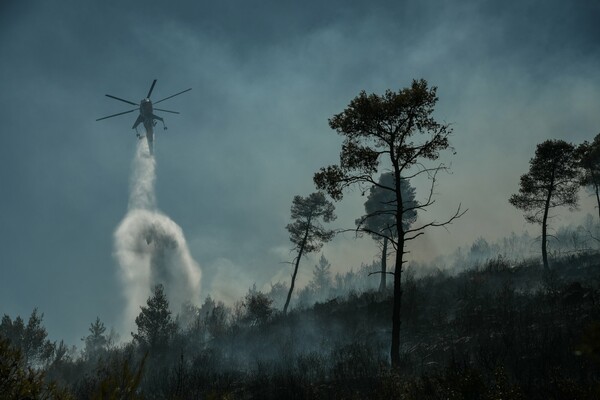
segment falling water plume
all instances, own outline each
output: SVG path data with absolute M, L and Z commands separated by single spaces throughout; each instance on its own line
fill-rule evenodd
M 182 230 L 176 223 L 157 209 L 154 186 L 156 177 L 155 172 L 156 163 L 154 157 L 150 154 L 145 140 L 140 140 L 133 160 L 128 211 L 114 233 L 115 256 L 119 265 L 121 279 L 127 304 L 125 315 L 125 327 L 131 331 L 135 317 L 150 295 L 152 287 L 157 284 L 162 284 L 169 300 L 171 310 L 176 313 L 180 311 L 181 305 L 188 302 L 198 305 L 201 275 L 200 267 L 191 256 Z

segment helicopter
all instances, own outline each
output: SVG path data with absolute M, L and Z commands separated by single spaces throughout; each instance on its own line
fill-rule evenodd
M 150 154 L 153 155 L 153 145 L 154 133 L 153 129 L 159 120 L 163 125 L 164 130 L 167 130 L 163 118 L 154 114 L 154 111 L 158 111 L 176 114 L 180 112 L 163 109 L 154 108 L 150 97 L 158 79 L 154 79 L 146 97 L 139 102 L 139 107 L 137 103 L 127 100 L 108 94 L 105 95 L 108 97 L 132 105 L 137 106 L 137 108 L 119 113 L 96 119 L 98 121 L 126 114 L 139 110 L 139 114 L 133 125 L 132 129 L 137 129 L 138 125 L 142 122 L 146 132 L 145 136 L 147 141 Z M 190 88 L 154 102 L 154 104 L 157 104 L 189 91 L 192 89 Z M 137 139 L 143 139 L 144 135 L 136 133 Z

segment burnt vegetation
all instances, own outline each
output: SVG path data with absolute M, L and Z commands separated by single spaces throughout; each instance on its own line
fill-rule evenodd
M 514 263 L 499 256 L 454 274 L 440 270 L 420 276 L 410 266 L 404 275 L 403 342 L 400 367 L 389 367 L 387 344 L 390 333 L 389 317 L 393 306 L 391 287 L 382 293 L 377 284 L 356 277 L 379 269 L 379 264 L 364 265 L 359 271 L 339 278 L 356 288 L 343 295 L 334 295 L 339 290 L 334 279 L 326 280 L 327 287 L 318 288 L 314 282 L 302 290 L 295 306 L 286 315 L 273 307 L 273 293 L 263 293 L 252 288 L 236 306 L 230 308 L 208 297 L 201 307 L 189 307 L 187 317 L 171 315 L 158 288 L 138 317 L 138 331 L 130 341 L 116 345 L 98 320 L 91 324 L 83 352 L 61 349 L 62 345 L 38 339 L 20 345 L 14 338 L 2 338 L 0 380 L 5 386 L 17 382 L 27 382 L 52 395 L 44 398 L 172 398 L 183 399 L 206 398 L 300 398 L 395 398 L 416 399 L 431 398 L 514 399 L 535 398 L 594 399 L 600 394 L 600 306 L 600 254 L 567 255 L 554 260 L 552 274 L 547 275 L 538 259 Z M 315 297 L 323 288 L 333 296 L 303 308 L 300 297 Z M 22 331 L 21 337 L 45 338 L 47 334 L 42 324 L 34 324 L 35 335 Z M 2 336 L 7 335 L 11 318 L 5 315 L 1 328 Z M 34 310 L 33 319 L 42 318 Z
M 517 193 L 508 200 L 532 223 L 541 225 L 541 237 L 515 234 L 492 243 L 481 237 L 468 246 L 427 264 L 408 260 L 409 244 L 427 229 L 449 224 L 464 214 L 459 205 L 446 221 L 421 221 L 419 216 L 433 204 L 436 176 L 448 168 L 437 161 L 440 151 L 449 149 L 450 126 L 437 123 L 432 117 L 438 94 L 422 79 L 396 93 L 388 90 L 383 96 L 360 94 L 345 111 L 330 120 L 331 127 L 344 137 L 339 163 L 322 169 L 313 177 L 319 192 L 293 198 L 290 224 L 286 227 L 293 247 L 291 281 L 274 283 L 267 291 L 254 286 L 232 306 L 208 296 L 201 305 L 186 304 L 179 310 L 172 310 L 162 285 L 156 285 L 135 319 L 136 331 L 121 339 L 98 318 L 90 319 L 89 332 L 82 340 L 80 349 L 48 340 L 42 313 L 35 308 L 28 319 L 4 315 L 0 324 L 0 399 L 474 399 L 600 399 L 600 225 L 592 214 L 581 225 L 559 227 L 548 223 L 560 207 L 577 208 L 579 188 L 588 188 L 599 202 L 598 189 L 600 136 L 578 146 L 553 139 L 540 144 Z M 336 202 L 350 186 L 368 193 L 364 214 L 350 223 L 357 234 L 365 233 L 381 245 L 381 253 L 371 255 L 376 261 L 358 266 L 337 265 L 321 254 L 308 285 L 296 286 L 298 268 L 307 268 L 307 254 L 319 251 L 337 232 L 322 225 L 336 220 L 334 203 L 326 198 L 325 192 Z M 410 179 L 422 175 L 430 178 L 426 194 L 421 200 Z M 388 267 L 388 255 L 396 260 Z

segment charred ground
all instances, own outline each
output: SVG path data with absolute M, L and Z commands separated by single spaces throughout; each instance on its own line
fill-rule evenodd
M 45 382 L 53 381 L 75 398 L 88 398 L 94 393 L 106 398 L 119 393 L 120 398 L 382 398 L 470 398 L 509 399 L 532 398 L 597 398 L 600 388 L 600 322 L 600 255 L 595 252 L 557 258 L 549 274 L 536 259 L 513 264 L 501 257 L 493 258 L 457 274 L 438 271 L 416 278 L 408 269 L 404 283 L 402 331 L 402 367 L 390 369 L 387 348 L 390 332 L 391 294 L 372 290 L 351 292 L 307 307 L 298 306 L 285 316 L 273 308 L 273 300 L 267 295 L 253 289 L 232 309 L 208 298 L 202 307 L 190 309 L 171 319 L 179 324 L 164 341 L 150 344 L 139 339 L 120 345 L 112 344 L 107 332 L 92 324 L 84 351 L 78 354 L 55 345 L 53 355 L 21 358 L 21 368 L 36 367 L 45 374 Z M 17 348 L 25 355 L 30 347 L 10 336 L 10 317 L 4 316 L 1 333 L 9 339 L 4 351 Z

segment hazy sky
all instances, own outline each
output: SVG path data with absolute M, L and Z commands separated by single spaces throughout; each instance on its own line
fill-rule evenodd
M 327 119 L 340 112 L 360 90 L 379 93 L 408 86 L 413 78 L 423 78 L 438 87 L 439 101 L 435 117 L 453 125 L 456 156 L 451 157 L 453 174 L 441 176 L 436 207 L 425 218 L 444 217 L 460 203 L 470 211 L 448 229 L 429 234 L 413 247 L 412 257 L 429 259 L 482 236 L 492 239 L 527 229 L 535 231 L 508 202 L 537 145 L 549 137 L 581 142 L 600 132 L 600 7 L 597 1 L 327 1 L 222 1 L 218 2 L 110 1 L 4 1 L 0 8 L 0 314 L 26 316 L 38 306 L 52 337 L 77 343 L 97 315 L 110 326 L 119 324 L 124 300 L 114 257 L 113 231 L 126 213 L 131 165 L 137 142 L 131 129 L 136 113 L 95 123 L 96 118 L 129 109 L 127 105 L 104 97 L 105 92 L 137 102 L 146 94 L 152 79 L 159 79 L 152 98 L 156 100 L 192 86 L 191 92 L 160 104 L 182 115 L 164 114 L 169 131 L 158 130 L 156 144 L 158 207 L 182 227 L 192 254 L 203 270 L 203 299 L 209 292 L 226 301 L 241 297 L 254 281 L 259 288 L 281 279 L 289 280 L 290 243 L 285 228 L 293 195 L 313 192 L 312 175 L 318 168 L 338 161 L 341 139 L 328 126 Z M 377 250 L 371 241 L 345 235 L 323 249 L 337 272 L 374 260 Z M 364 199 L 354 193 L 339 204 L 335 227 L 350 227 L 363 210 Z M 301 264 L 305 280 L 316 261 L 312 257 Z M 594 211 L 589 200 L 584 197 L 582 212 Z M 417 193 L 425 196 L 427 187 L 418 185 Z M 559 222 L 567 223 L 571 217 L 565 212 Z

